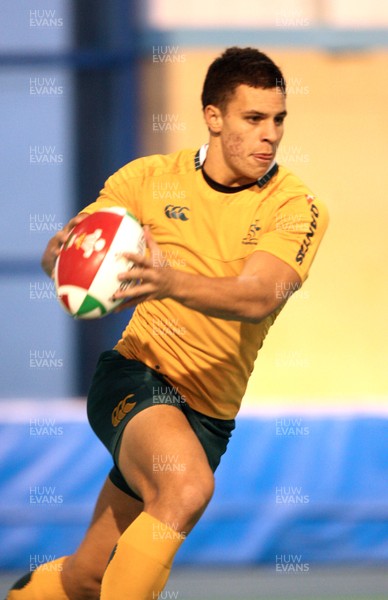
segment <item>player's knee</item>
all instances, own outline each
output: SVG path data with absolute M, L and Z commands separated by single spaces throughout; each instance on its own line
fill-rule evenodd
M 175 489 L 172 494 L 166 493 L 166 500 L 172 511 L 173 522 L 179 523 L 180 530 L 188 533 L 192 529 L 203 513 L 211 499 L 214 491 L 214 479 L 212 473 L 211 476 L 204 475 L 202 478 L 192 479 L 188 478 L 182 482 L 178 489 Z
M 214 478 L 207 477 L 197 481 L 187 481 L 182 487 L 179 496 L 179 502 L 182 511 L 186 513 L 189 518 L 196 520 L 201 516 L 211 499 L 214 491 Z
M 197 469 L 193 474 L 189 470 L 178 477 L 173 477 L 159 478 L 153 481 L 153 485 L 143 494 L 144 500 L 144 510 L 155 516 L 166 523 L 174 523 L 174 528 L 187 533 L 192 529 L 206 508 L 212 497 L 214 490 L 214 477 L 210 468 L 201 470 L 200 474 Z

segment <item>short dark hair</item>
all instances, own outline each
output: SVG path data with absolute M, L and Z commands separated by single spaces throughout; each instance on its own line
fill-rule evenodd
M 230 98 L 234 93 L 237 86 L 244 84 L 251 87 L 267 89 L 278 87 L 285 95 L 286 91 L 286 83 L 278 66 L 265 54 L 256 49 L 249 47 L 245 48 L 231 47 L 225 50 L 222 55 L 215 59 L 208 69 L 201 96 L 203 109 L 210 104 L 215 105 L 224 111 Z

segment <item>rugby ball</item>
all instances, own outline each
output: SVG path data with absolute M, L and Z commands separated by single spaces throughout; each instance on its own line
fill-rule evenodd
M 141 225 L 124 207 L 104 208 L 87 216 L 84 220 L 73 228 L 61 250 L 55 265 L 54 276 L 57 297 L 64 310 L 76 319 L 94 319 L 106 316 L 121 304 L 123 300 L 112 300 L 112 296 L 116 290 L 137 283 L 120 282 L 117 277 L 119 273 L 130 269 L 133 263 L 122 256 L 123 251 L 145 255 L 145 241 Z

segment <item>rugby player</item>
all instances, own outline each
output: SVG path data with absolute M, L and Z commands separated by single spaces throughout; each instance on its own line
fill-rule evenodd
M 120 281 L 140 280 L 140 284 L 114 294 L 137 308 L 116 347 L 101 354 L 88 396 L 88 416 L 92 428 L 113 456 L 113 467 L 99 495 L 91 524 L 75 554 L 41 567 L 18 582 L 9 593 L 8 600 L 125 600 L 149 600 L 157 598 L 166 584 L 175 555 L 211 500 L 214 489 L 214 473 L 227 447 L 254 362 L 269 329 L 284 306 L 289 295 L 303 284 L 329 221 L 325 206 L 292 172 L 276 163 L 276 153 L 283 135 L 286 112 L 286 85 L 281 71 L 267 55 L 255 49 L 231 47 L 209 66 L 202 93 L 203 112 L 210 140 L 199 149 L 181 150 L 169 155 L 145 156 L 126 165 L 108 179 L 99 197 L 50 240 L 41 262 L 45 271 L 51 277 L 57 255 L 71 228 L 88 214 L 103 207 L 125 206 L 145 228 L 148 251 L 147 256 L 129 255 L 135 264 L 133 269 L 120 275 Z M 178 189 L 182 200 L 171 202 L 161 190 Z M 160 468 L 171 456 L 180 468 Z

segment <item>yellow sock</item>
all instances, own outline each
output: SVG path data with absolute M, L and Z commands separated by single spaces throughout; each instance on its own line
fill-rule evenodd
M 63 563 L 66 557 L 62 557 L 57 560 L 42 564 L 35 570 L 24 576 L 15 583 L 13 587 L 8 593 L 6 600 L 69 600 L 63 588 L 61 578 L 61 574 L 63 567 Z
M 143 511 L 121 536 L 106 570 L 102 581 L 101 600 L 156 600 L 166 584 L 174 557 L 185 537 L 167 525 Z

